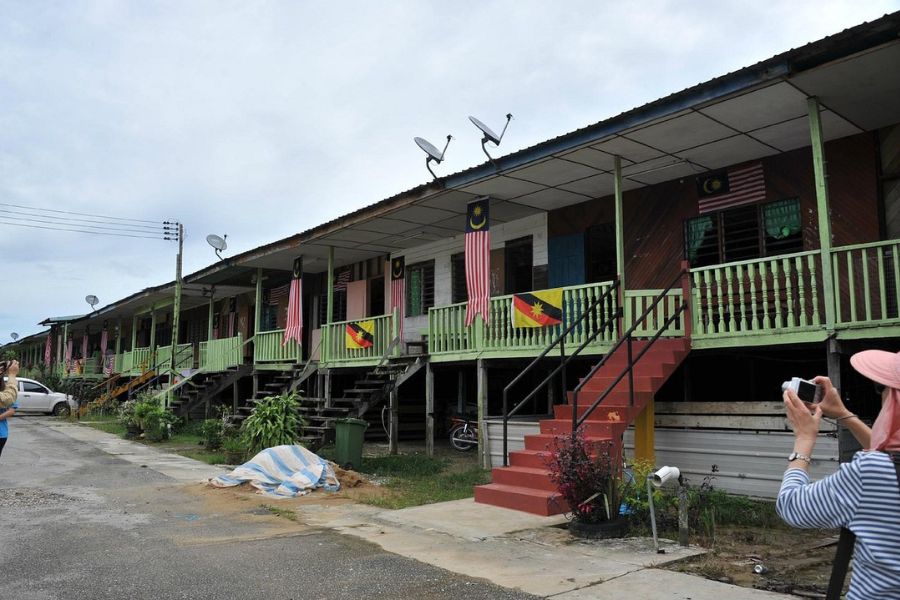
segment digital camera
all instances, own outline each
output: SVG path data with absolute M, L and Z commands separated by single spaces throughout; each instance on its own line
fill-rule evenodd
M 782 391 L 791 390 L 795 392 L 800 400 L 807 403 L 819 403 L 822 399 L 823 391 L 821 386 L 811 381 L 805 380 L 799 377 L 794 377 L 789 381 L 782 383 Z

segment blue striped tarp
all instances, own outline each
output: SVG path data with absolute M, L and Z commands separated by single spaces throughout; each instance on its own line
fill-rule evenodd
M 304 495 L 316 488 L 321 487 L 328 491 L 339 491 L 340 485 L 330 464 L 326 461 L 300 445 L 283 445 L 264 450 L 226 475 L 210 479 L 209 484 L 218 487 L 232 487 L 248 482 L 263 493 L 272 497 L 294 497 Z

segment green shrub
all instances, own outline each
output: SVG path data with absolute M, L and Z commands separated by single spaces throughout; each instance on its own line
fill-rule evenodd
M 241 425 L 241 436 L 250 452 L 257 452 L 269 447 L 295 444 L 297 439 L 301 435 L 305 422 L 299 413 L 300 397 L 295 391 L 265 398 L 258 401 L 250 414 Z
M 223 424 L 222 419 L 216 418 L 202 420 L 200 427 L 200 434 L 204 444 L 208 450 L 217 450 L 222 446 L 223 438 Z

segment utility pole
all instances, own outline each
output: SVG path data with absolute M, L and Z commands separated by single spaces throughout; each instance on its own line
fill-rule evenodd
M 178 250 L 176 258 L 176 268 L 175 291 L 173 307 L 173 320 L 171 342 L 171 352 L 169 382 L 171 388 L 176 371 L 176 354 L 178 346 L 179 325 L 180 317 L 180 309 L 182 290 L 182 256 L 183 248 L 184 228 L 181 223 L 177 223 L 177 230 Z M 168 407 L 170 397 L 168 393 L 166 395 L 166 406 Z

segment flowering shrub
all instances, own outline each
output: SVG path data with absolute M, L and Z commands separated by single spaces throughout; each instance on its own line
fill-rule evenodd
M 573 434 L 556 438 L 552 457 L 549 462 L 550 478 L 570 507 L 573 519 L 586 523 L 597 523 L 612 520 L 618 517 L 619 509 L 618 486 L 619 471 L 617 457 L 612 456 L 614 449 L 611 441 L 595 442 L 586 441 L 580 429 Z

